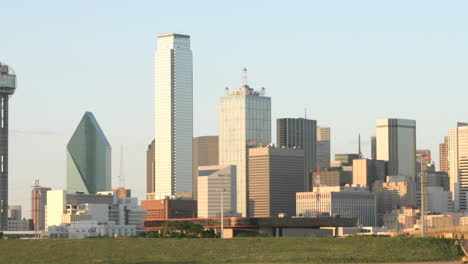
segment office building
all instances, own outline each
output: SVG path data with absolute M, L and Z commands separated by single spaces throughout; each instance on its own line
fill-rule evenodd
M 201 136 L 199 137 L 193 137 L 193 176 L 192 183 L 193 181 L 192 192 L 192 198 L 197 201 L 197 196 L 198 172 L 198 166 L 213 166 L 218 165 L 219 159 L 219 136 Z
M 190 48 L 190 36 L 172 33 L 158 36 L 157 50 L 155 56 L 155 172 L 155 194 L 162 198 L 180 193 L 192 192 L 192 149 L 193 127 L 193 73 L 192 52 Z
M 388 161 L 388 175 L 399 175 L 404 176 L 413 181 L 415 180 L 416 172 L 416 121 L 403 119 L 379 119 L 376 121 L 377 153 L 377 159 L 380 160 Z
M 376 205 L 375 196 L 368 189 L 361 187 L 353 187 L 347 186 L 345 187 L 339 186 L 333 187 L 320 187 L 320 189 L 314 188 L 314 192 L 298 192 L 296 195 L 296 216 L 314 216 L 321 215 L 338 216 L 348 218 L 359 218 L 359 223 L 365 226 L 376 226 Z
M 223 217 L 236 216 L 236 207 L 237 205 L 236 200 L 237 196 L 236 191 L 236 168 L 232 165 L 221 165 L 219 166 L 202 166 L 198 167 L 198 175 L 197 179 L 198 183 L 198 198 L 197 203 L 198 211 L 197 218 L 204 218 L 221 217 L 221 209 L 223 212 Z
M 385 213 L 383 219 L 383 225 L 390 231 L 394 232 L 398 232 L 402 231 L 406 229 L 413 229 L 418 219 L 420 219 L 420 210 L 413 206 L 409 206 L 399 209 L 395 209 L 390 212 Z
M 317 126 L 317 163 L 321 169 L 325 169 L 330 167 L 331 147 L 331 136 L 330 127 L 323 127 Z
M 45 230 L 45 207 L 47 203 L 47 192 L 51 188 L 43 187 L 39 186 L 39 182 L 37 181 L 31 192 L 31 216 L 34 226 L 34 231 L 41 231 Z
M 381 225 L 383 224 L 383 218 L 384 214 L 393 210 L 403 208 L 407 206 L 416 206 L 416 186 L 414 182 L 410 181 L 387 181 L 389 182 L 377 182 L 374 184 L 373 191 L 376 197 L 377 209 L 377 214 L 378 224 Z M 400 180 L 401 178 L 406 179 L 406 176 L 401 176 Z
M 468 194 L 468 127 L 468 123 L 457 123 L 457 127 L 449 129 L 448 148 L 448 173 L 450 180 L 450 192 L 452 193 L 452 197 L 454 201 L 454 211 L 464 211 L 468 210 L 467 198 Z
M 22 218 L 22 209 L 21 205 L 9 205 L 8 208 L 8 219 L 11 220 L 21 220 Z
M 304 152 L 304 191 L 306 191 L 307 182 L 307 175 L 309 175 L 316 170 L 317 154 L 317 124 L 316 120 L 312 120 L 301 118 L 283 118 L 281 119 L 277 119 L 277 147 L 296 148 L 301 148 Z
M 111 189 L 111 147 L 100 126 L 94 116 L 90 111 L 85 113 L 67 145 L 67 190 L 69 193 L 80 192 L 88 194 L 93 194 L 100 191 L 106 191 Z
M 371 159 L 373 160 L 377 159 L 377 149 L 376 136 L 374 135 L 375 136 L 371 136 Z
M 143 200 L 141 204 L 143 208 L 147 211 L 147 219 L 172 219 L 193 218 L 197 217 L 197 200 L 186 200 L 178 198 L 177 199 L 147 200 Z
M 146 159 L 147 161 L 146 166 L 147 170 L 146 185 L 146 192 L 149 193 L 154 193 L 155 191 L 155 181 L 154 183 L 155 177 L 155 140 L 153 140 L 148 146 Z
M 341 166 L 352 166 L 353 164 L 353 160 L 357 159 L 361 159 L 360 158 L 359 154 L 335 154 L 335 161 L 336 161 L 340 162 Z
M 448 155 L 449 141 L 449 137 L 447 136 L 445 137 L 444 138 L 444 142 L 440 144 L 439 145 L 439 171 L 448 173 L 449 169 L 448 168 Z
M 271 98 L 264 95 L 264 88 L 259 92 L 250 87 L 247 83 L 247 79 L 245 74 L 243 86 L 233 91 L 226 90 L 226 96 L 220 98 L 219 103 L 219 165 L 236 165 L 237 183 L 236 189 L 237 193 L 237 212 L 242 214 L 242 216 L 247 216 L 248 211 L 247 206 L 248 199 L 247 188 L 248 181 L 247 166 L 248 148 L 271 143 Z
M 8 133 L 9 127 L 9 99 L 14 93 L 16 89 L 16 75 L 11 67 L 0 62 L 0 91 L 1 111 L 0 134 L 0 208 L 0 230 L 7 230 L 8 226 L 8 185 L 9 157 L 8 153 L 9 141 Z
M 249 148 L 248 170 L 249 174 L 248 187 L 249 217 L 258 217 L 277 216 L 280 214 L 291 216 L 295 215 L 296 210 L 295 206 L 296 192 L 300 192 L 304 190 L 304 173 L 303 169 L 304 157 L 304 151 L 300 149 L 267 147 Z
M 124 198 L 131 197 L 131 191 L 132 190 L 128 189 L 122 187 L 118 187 L 120 188 L 116 188 L 112 189 L 112 192 L 116 194 L 118 198 Z
M 384 182 L 387 174 L 386 171 L 386 162 L 381 160 L 363 159 L 354 159 L 353 162 L 352 171 L 353 177 L 352 184 L 357 185 L 362 187 L 366 187 L 372 190 L 374 183 L 378 181 Z
M 353 184 L 353 176 L 352 171 L 346 171 L 341 167 L 337 167 L 323 170 L 319 172 L 314 172 L 313 176 L 312 185 L 313 187 L 324 186 L 324 187 L 329 186 L 344 186 L 348 184 Z

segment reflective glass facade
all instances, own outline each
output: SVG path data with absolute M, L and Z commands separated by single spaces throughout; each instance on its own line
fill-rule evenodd
M 107 191 L 111 190 L 111 147 L 95 118 L 91 112 L 86 112 L 75 131 L 67 146 L 67 190 L 69 193 L 82 192 L 86 194 L 94 194 L 100 191 Z

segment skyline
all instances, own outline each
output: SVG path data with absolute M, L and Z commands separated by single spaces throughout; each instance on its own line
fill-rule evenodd
M 468 56 L 464 48 L 468 42 L 467 35 L 456 34 L 466 31 L 467 23 L 463 17 L 467 9 L 467 3 L 452 3 L 452 9 L 420 1 L 412 4 L 405 3 L 407 10 L 387 9 L 375 14 L 359 13 L 359 4 L 346 4 L 334 12 L 325 12 L 330 19 L 320 12 L 333 10 L 329 4 L 320 3 L 305 4 L 303 11 L 286 6 L 265 6 L 258 3 L 248 3 L 249 9 L 255 16 L 255 20 L 236 18 L 242 16 L 243 4 L 237 3 L 224 8 L 233 10 L 219 24 L 223 31 L 215 31 L 216 26 L 205 28 L 219 16 L 210 16 L 203 8 L 207 2 L 194 6 L 199 13 L 184 11 L 178 15 L 183 21 L 162 22 L 176 6 L 160 4 L 156 7 L 167 11 L 159 18 L 154 18 L 155 4 L 147 3 L 139 7 L 118 6 L 108 21 L 99 20 L 99 11 L 103 12 L 107 3 L 97 3 L 87 20 L 80 19 L 80 14 L 90 6 L 73 6 L 76 10 L 50 13 L 64 7 L 60 5 L 50 8 L 50 4 L 31 3 L 28 9 L 17 3 L 6 3 L 6 20 L 16 22 L 5 30 L 9 40 L 0 42 L 0 60 L 17 71 L 19 90 L 10 102 L 10 204 L 23 204 L 24 215 L 29 215 L 29 195 L 34 179 L 40 179 L 41 185 L 64 189 L 66 176 L 66 144 L 83 113 L 90 110 L 99 116 L 100 123 L 112 146 L 124 145 L 126 183 L 141 200 L 145 192 L 145 155 L 147 146 L 153 138 L 153 70 L 152 61 L 158 35 L 174 31 L 191 35 L 194 55 L 194 136 L 218 135 L 217 102 L 224 93 L 224 87 L 237 88 L 241 83 L 241 68 L 249 69 L 249 82 L 254 88 L 266 87 L 267 95 L 272 98 L 272 139 L 276 138 L 275 119 L 287 117 L 302 117 L 306 107 L 310 119 L 317 120 L 318 126 L 331 126 L 331 153 L 357 152 L 357 134 L 362 133 L 364 156 L 370 157 L 370 136 L 375 133 L 375 120 L 379 118 L 406 118 L 417 120 L 417 148 L 429 148 L 438 167 L 438 145 L 457 122 L 467 121 L 468 111 L 462 107 L 467 79 L 464 73 Z M 124 32 L 119 15 L 128 13 L 125 8 L 138 11 L 149 10 L 137 20 L 125 19 Z M 120 154 L 113 153 L 113 183 L 117 183 Z M 294 18 L 277 21 L 282 9 L 297 12 Z M 126 113 L 123 106 L 130 94 L 131 110 Z M 401 104 L 396 103 L 399 93 L 406 93 Z M 56 18 L 64 19 L 63 25 L 53 23 Z M 383 98 L 382 93 L 394 88 L 391 94 Z M 62 33 L 63 39 L 52 38 L 58 32 Z M 418 12 L 418 19 L 412 17 L 412 12 Z M 284 48 L 294 42 L 294 49 Z M 216 32 L 216 43 L 210 37 Z M 305 36 L 302 32 L 312 32 L 311 36 Z M 133 32 L 133 25 L 141 25 Z M 376 6 L 367 0 L 369 7 Z M 374 31 L 381 25 L 381 32 Z M 368 23 L 372 17 L 376 23 Z M 341 93 L 343 98 L 334 98 Z M 450 103 L 440 105 L 444 100 Z

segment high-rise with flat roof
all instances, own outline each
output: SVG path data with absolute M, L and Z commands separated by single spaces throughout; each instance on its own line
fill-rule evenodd
M 242 214 L 242 216 L 247 216 L 248 212 L 247 206 L 248 198 L 247 188 L 248 184 L 247 166 L 248 148 L 254 146 L 262 145 L 271 143 L 271 98 L 264 95 L 264 88 L 260 91 L 256 91 L 248 85 L 245 76 L 243 85 L 239 88 L 233 91 L 226 90 L 226 96 L 221 97 L 219 101 L 219 165 L 235 165 L 237 174 L 237 212 Z
M 8 179 L 9 163 L 8 161 L 9 153 L 8 149 L 9 145 L 9 99 L 11 95 L 13 95 L 16 89 L 16 75 L 12 69 L 12 68 L 7 65 L 0 62 L 0 105 L 1 109 L 0 132 L 0 210 L 0 230 L 8 230 Z
M 330 127 L 323 127 L 317 126 L 317 149 L 316 153 L 317 157 L 317 163 L 320 167 L 322 169 L 330 168 L 330 158 L 331 154 L 330 147 Z
M 448 167 L 450 183 L 450 191 L 452 192 L 454 203 L 454 211 L 464 211 L 468 210 L 468 134 L 468 123 L 458 123 L 456 128 L 449 128 L 448 149 Z
M 147 171 L 147 176 L 146 185 L 147 187 L 146 192 L 149 193 L 154 193 L 155 191 L 155 163 L 155 140 L 153 140 L 148 146 L 147 153 L 146 151 L 147 157 L 147 161 L 146 165 Z
M 68 193 L 81 192 L 88 194 L 93 194 L 100 191 L 107 191 L 111 189 L 111 147 L 97 121 L 91 112 L 85 112 L 79 124 L 67 145 L 67 189 Z
M 376 161 L 377 157 L 376 136 L 374 135 L 375 136 L 371 136 L 371 159 Z
M 394 176 L 395 175 L 404 176 L 411 180 L 415 181 L 416 173 L 416 121 L 404 119 L 379 119 L 376 121 L 377 153 L 377 159 L 380 160 L 388 161 L 388 175 Z
M 447 136 L 445 137 L 444 138 L 444 142 L 440 144 L 439 145 L 439 171 L 445 172 L 448 173 L 448 153 L 449 141 L 449 137 Z
M 40 231 L 45 230 L 45 207 L 47 203 L 47 191 L 51 189 L 50 188 L 38 186 L 40 185 L 37 181 L 36 184 L 33 188 L 31 194 L 31 217 L 33 221 L 34 227 L 34 231 Z
M 277 147 L 298 148 L 304 150 L 304 192 L 306 189 L 306 177 L 316 169 L 317 139 L 317 124 L 316 120 L 312 120 L 301 118 L 282 118 L 277 120 Z
M 193 73 L 192 52 L 190 48 L 190 37 L 186 35 L 172 33 L 158 36 L 157 50 L 155 56 L 155 190 L 156 196 L 162 198 L 192 191 L 192 149 L 193 127 Z
M 218 165 L 219 159 L 219 136 L 201 136 L 199 137 L 193 137 L 193 176 L 192 183 L 193 181 L 192 192 L 192 198 L 196 201 L 198 196 L 197 192 L 198 176 L 198 166 L 213 166 Z

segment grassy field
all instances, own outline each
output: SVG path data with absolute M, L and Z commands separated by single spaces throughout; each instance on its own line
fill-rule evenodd
M 340 238 L 239 238 L 222 240 L 218 239 L 145 239 L 141 238 L 129 239 L 42 240 L 0 240 L 0 263 L 6 263 L 51 264 L 56 263 L 70 264 L 77 263 L 81 264 L 96 263 L 123 264 L 131 263 L 140 264 L 160 263 L 165 264 L 180 263 L 185 264 L 194 263 L 325 263 L 390 262 L 441 261 L 452 261 L 460 258 L 461 253 L 451 240 L 436 239 L 406 238 L 402 237 L 392 238 L 360 237 Z

